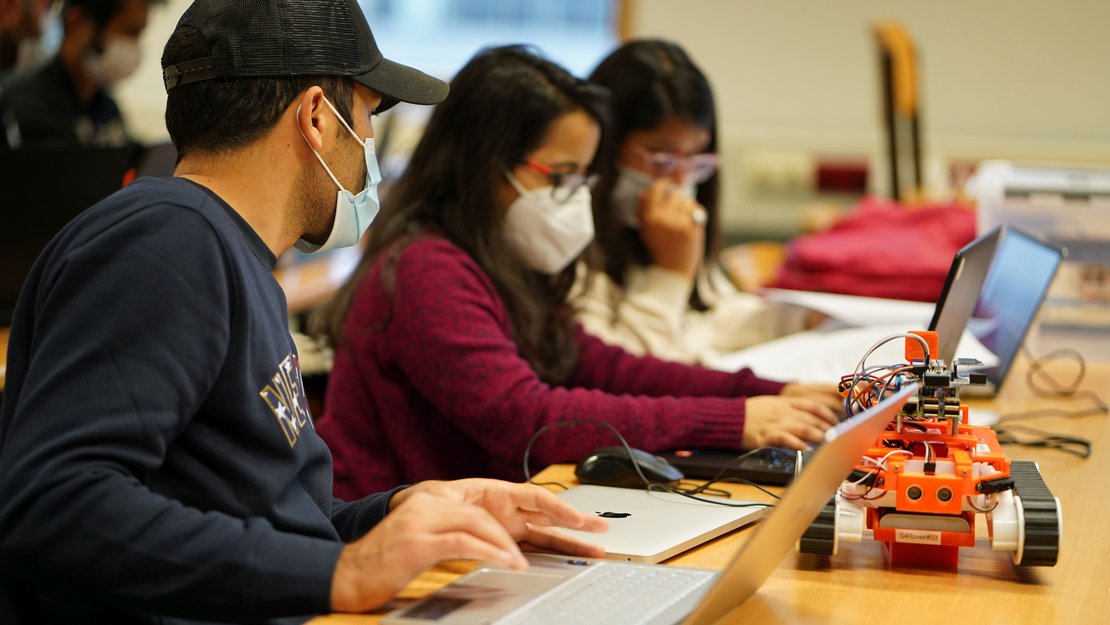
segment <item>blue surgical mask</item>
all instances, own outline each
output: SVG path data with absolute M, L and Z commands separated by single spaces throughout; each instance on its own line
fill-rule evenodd
M 375 152 L 375 143 L 373 138 L 361 139 L 346 122 L 331 103 L 325 97 L 324 101 L 355 140 L 364 143 L 364 155 L 366 166 L 366 186 L 361 192 L 354 194 L 344 188 L 318 153 L 313 149 L 314 154 L 327 173 L 339 188 L 333 226 L 329 236 L 322 245 L 316 245 L 301 238 L 293 246 L 301 252 L 312 253 L 356 245 L 380 210 L 377 187 L 381 180 L 381 175 Z

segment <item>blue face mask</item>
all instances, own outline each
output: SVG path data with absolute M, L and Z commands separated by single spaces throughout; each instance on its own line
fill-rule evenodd
M 302 252 L 311 253 L 355 245 L 377 215 L 380 209 L 377 187 L 381 180 L 381 176 L 375 152 L 374 138 L 361 139 L 346 122 L 331 103 L 325 98 L 325 102 L 343 125 L 354 138 L 364 144 L 364 155 L 366 166 L 366 184 L 364 189 L 356 195 L 344 188 L 317 152 L 313 150 L 314 154 L 327 173 L 339 188 L 333 226 L 329 236 L 323 244 L 317 245 L 307 241 L 302 238 L 295 243 L 295 248 Z

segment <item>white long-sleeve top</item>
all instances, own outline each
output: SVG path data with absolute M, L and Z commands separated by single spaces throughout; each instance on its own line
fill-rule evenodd
M 713 356 L 734 351 L 805 329 L 808 310 L 797 306 L 768 302 L 756 295 L 738 291 L 717 265 L 698 273 L 699 292 L 712 309 L 703 313 L 688 306 L 694 280 L 658 266 L 632 267 L 628 271 L 623 289 L 602 272 L 595 272 L 588 279 L 585 265 L 580 263 L 571 301 L 576 305 L 578 319 L 590 334 L 637 355 L 649 354 L 671 361 L 700 364 L 712 360 Z

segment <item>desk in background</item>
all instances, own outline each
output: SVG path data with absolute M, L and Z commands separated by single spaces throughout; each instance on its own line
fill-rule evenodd
M 293 316 L 306 313 L 326 302 L 345 282 L 358 263 L 361 257 L 361 246 L 353 246 L 323 253 L 280 266 L 274 272 L 275 277 L 286 294 L 289 314 Z
M 1040 418 L 1020 423 L 1056 432 L 1067 432 L 1093 440 L 1095 450 L 1087 460 L 1059 451 L 1006 446 L 1010 458 L 1036 460 L 1050 489 L 1062 502 L 1064 529 L 1059 563 L 1053 568 L 1017 569 L 1011 565 L 1009 553 L 990 552 L 988 543 L 961 551 L 959 571 L 890 568 L 885 564 L 879 543 L 842 544 L 836 557 L 789 554 L 755 596 L 734 610 L 722 624 L 832 624 L 889 623 L 899 625 L 973 623 L 980 625 L 1025 623 L 1043 625 L 1104 622 L 1110 612 L 1110 594 L 1104 585 L 1110 581 L 1110 533 L 1107 529 L 1110 507 L 1104 482 L 1110 474 L 1110 415 L 1069 419 L 1065 417 Z M 1024 363 L 1020 362 L 999 399 L 970 401 L 972 409 L 990 409 L 1002 414 L 1049 407 L 1071 410 L 1089 407 L 1077 401 L 1034 398 L 1024 386 Z M 717 539 L 667 561 L 675 565 L 720 569 L 753 531 L 746 528 Z M 474 566 L 468 563 L 450 562 L 420 576 L 400 596 L 417 598 L 451 581 Z M 1110 384 L 1110 362 L 1090 363 L 1084 387 L 1104 395 Z M 380 615 L 331 615 L 314 619 L 310 625 L 369 625 L 379 622 Z M 574 484 L 571 466 L 559 465 L 538 474 L 537 480 Z M 752 487 L 729 486 L 735 497 L 756 500 L 765 498 Z

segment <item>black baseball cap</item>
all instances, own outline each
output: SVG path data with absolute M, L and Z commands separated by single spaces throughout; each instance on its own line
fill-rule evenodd
M 346 76 L 381 94 L 383 100 L 377 111 L 388 109 L 399 101 L 426 105 L 439 103 L 447 96 L 448 84 L 416 69 L 385 59 L 379 49 L 365 17 L 356 0 L 195 0 L 180 18 L 174 33 L 190 28 L 206 40 L 212 50 L 209 56 L 167 66 L 163 57 L 163 79 L 167 92 L 179 86 L 210 79 L 284 77 L 303 75 Z

